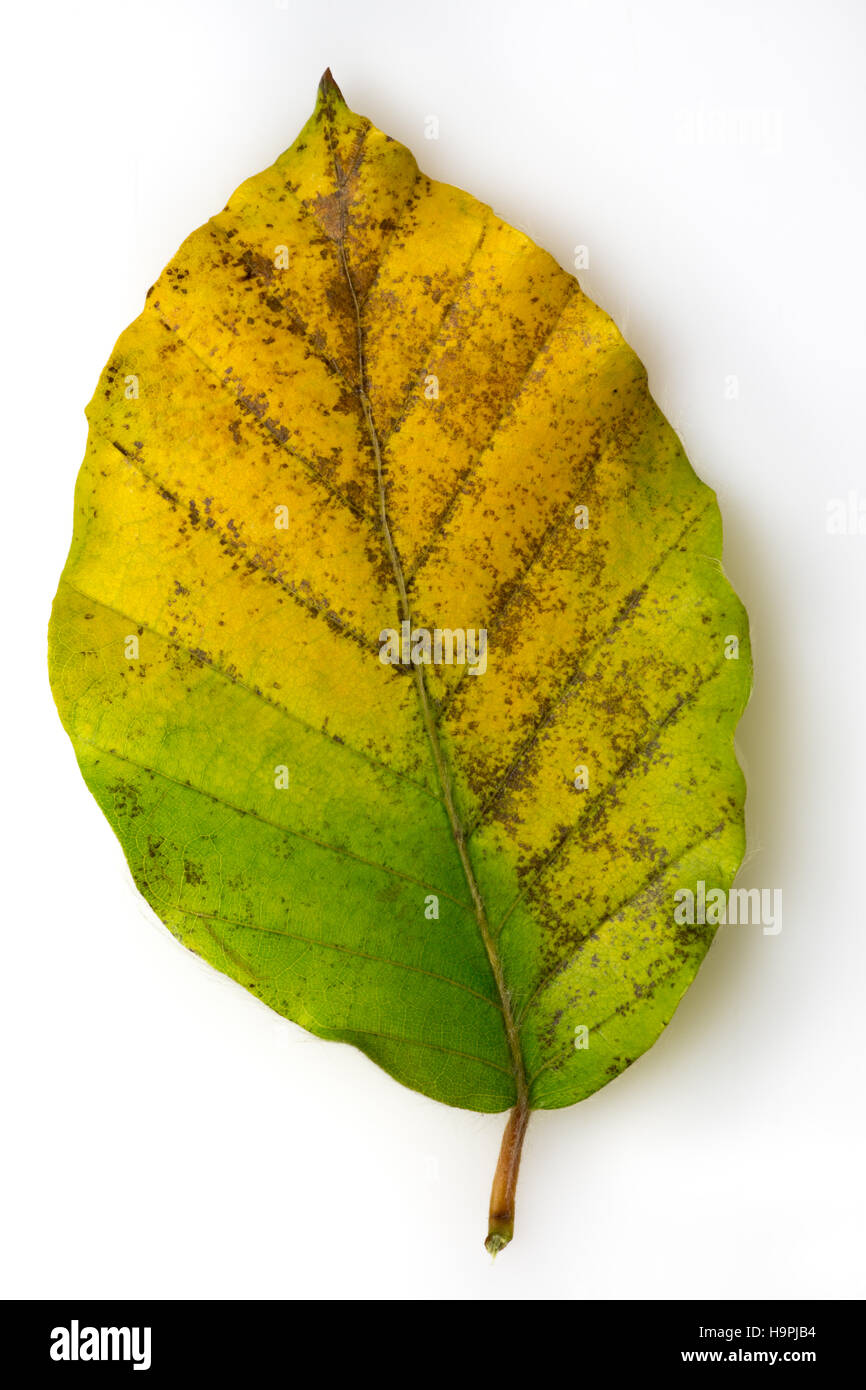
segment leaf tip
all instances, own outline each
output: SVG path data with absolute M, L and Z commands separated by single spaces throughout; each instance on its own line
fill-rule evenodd
M 323 104 L 330 101 L 346 105 L 343 95 L 333 76 L 329 66 L 321 77 L 318 88 L 318 104 Z

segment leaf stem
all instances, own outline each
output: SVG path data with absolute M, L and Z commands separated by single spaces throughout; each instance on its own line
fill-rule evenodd
M 526 1097 L 522 1097 L 511 1112 L 505 1130 L 491 1192 L 488 1234 L 484 1246 L 494 1258 L 513 1238 L 514 1229 L 516 1189 L 523 1143 L 531 1113 Z

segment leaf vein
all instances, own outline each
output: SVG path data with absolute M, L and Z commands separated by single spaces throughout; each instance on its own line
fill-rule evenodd
M 585 824 L 597 819 L 613 792 L 627 786 L 633 779 L 634 769 L 641 755 L 649 749 L 662 730 L 696 699 L 702 688 L 716 678 L 723 667 L 718 665 L 708 676 L 702 675 L 688 695 L 680 697 L 661 719 L 650 728 L 649 737 L 643 742 L 638 742 L 622 763 L 617 767 L 608 783 L 588 806 L 585 811 L 551 847 L 527 882 L 513 900 L 498 928 L 496 935 L 500 934 L 512 912 L 528 891 L 550 867 L 565 847 Z M 642 737 L 646 734 L 647 730 L 641 730 Z
M 259 689 L 234 676 L 212 659 L 193 649 L 176 637 L 164 633 L 155 627 L 115 607 L 103 599 L 86 592 L 66 578 L 64 581 L 72 591 L 88 601 L 94 603 L 140 627 L 204 665 L 213 673 L 259 700 L 308 732 L 324 738 L 340 747 L 353 756 L 361 759 L 380 771 L 411 786 L 438 804 L 442 804 L 441 799 L 426 786 L 387 764 L 369 753 L 337 738 L 323 729 L 311 724 Z
M 289 837 L 301 839 L 337 856 L 350 859 L 372 869 L 415 884 L 453 902 L 464 911 L 471 912 L 470 906 L 443 890 L 423 879 L 369 859 L 344 847 L 337 846 L 269 819 L 253 809 L 239 806 L 203 788 L 171 776 L 160 769 L 141 762 L 112 748 L 107 748 L 89 739 L 81 739 L 82 744 L 175 785 L 182 789 L 204 797 L 234 813 L 248 817 Z
M 405 962 L 365 951 L 340 943 L 321 940 L 293 931 L 286 931 L 257 924 L 233 920 L 220 914 L 206 913 L 177 904 L 166 904 L 183 914 L 224 924 L 231 927 L 258 932 L 304 943 L 316 948 L 329 950 L 436 979 L 472 995 L 501 1012 L 501 1006 L 498 1001 L 462 982 L 437 972 Z M 291 967 L 287 967 L 272 978 L 277 979 Z
M 673 860 L 665 862 L 632 893 L 584 933 L 575 945 L 575 954 L 562 960 L 539 981 L 518 1017 L 518 1025 L 522 1026 L 538 998 L 549 985 L 575 963 L 585 943 L 594 938 L 597 932 L 612 921 L 641 897 L 660 879 L 677 867 L 688 855 L 718 834 L 729 821 L 725 819 L 680 851 Z

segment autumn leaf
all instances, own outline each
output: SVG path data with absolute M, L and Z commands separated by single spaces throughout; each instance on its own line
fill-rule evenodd
M 511 1110 L 494 1184 L 487 1247 L 495 1253 L 511 1238 L 519 1154 L 531 1109 L 570 1106 L 605 1085 L 651 1045 L 669 1020 L 711 942 L 713 925 L 678 922 L 674 894 L 699 882 L 726 890 L 743 856 L 743 783 L 732 734 L 749 692 L 750 662 L 746 618 L 722 571 L 719 509 L 648 393 L 645 371 L 610 320 L 548 254 L 466 193 L 424 177 L 407 150 L 350 110 L 327 72 L 312 116 L 291 148 L 185 242 L 114 349 L 88 410 L 88 448 L 76 488 L 74 537 L 53 610 L 49 643 L 53 691 L 85 779 L 120 840 L 139 889 L 177 938 L 281 1014 L 321 1037 L 352 1043 L 399 1081 L 440 1101 L 478 1111 Z

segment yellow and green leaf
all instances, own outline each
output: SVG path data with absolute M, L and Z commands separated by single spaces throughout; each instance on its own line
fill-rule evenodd
M 721 524 L 714 493 L 698 479 L 648 391 L 645 371 L 612 322 L 550 256 L 468 194 L 424 177 L 409 152 L 349 109 L 327 73 L 313 115 L 291 148 L 185 242 L 114 349 L 88 410 L 89 440 L 76 491 L 74 537 L 54 606 L 49 642 L 53 692 L 86 781 L 116 832 L 141 892 L 177 938 L 283 1015 L 322 1037 L 352 1043 L 402 1083 L 448 1104 L 489 1112 L 514 1107 L 495 1188 L 489 1249 L 510 1238 L 519 1147 L 530 1110 L 572 1105 L 607 1083 L 657 1039 L 706 953 L 714 928 L 676 924 L 673 893 L 700 880 L 727 889 L 743 856 L 743 786 L 732 735 L 748 695 L 751 668 L 746 617 L 721 568 Z M 487 632 L 486 663 L 384 663 L 383 632 Z

